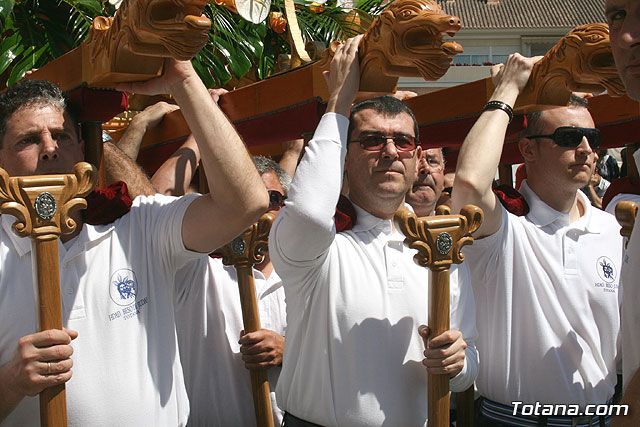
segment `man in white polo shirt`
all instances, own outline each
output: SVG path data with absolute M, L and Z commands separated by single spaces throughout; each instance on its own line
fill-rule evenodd
M 622 293 L 621 322 L 623 383 L 624 391 L 623 402 L 631 405 L 629 417 L 622 417 L 617 420 L 623 425 L 637 425 L 640 419 L 640 359 L 640 341 L 638 337 L 638 325 L 640 325 L 640 288 L 637 283 L 640 272 L 640 222 L 637 218 L 624 259 L 622 270 Z M 640 3 L 636 0 L 606 0 L 605 12 L 609 26 L 611 47 L 619 74 L 624 83 L 628 96 L 635 100 L 640 101 Z M 640 150 L 636 150 L 634 154 L 636 165 L 640 166 Z
M 177 272 L 175 283 L 175 310 L 178 339 L 186 386 L 191 408 L 188 426 L 237 426 L 250 427 L 256 425 L 250 376 L 249 370 L 267 370 L 271 394 L 271 402 L 274 425 L 281 425 L 283 415 L 276 402 L 275 392 L 285 344 L 286 318 L 285 296 L 282 281 L 273 268 L 267 252 L 263 261 L 252 269 L 261 326 L 259 331 L 243 334 L 243 321 L 236 269 L 232 266 L 225 266 L 220 258 L 209 257 L 191 262 Z M 271 159 L 261 156 L 254 156 L 253 160 L 270 195 L 269 212 L 277 215 L 284 203 L 291 179 L 287 172 Z M 173 171 L 172 175 L 176 176 L 176 168 L 168 168 Z M 190 180 L 179 180 L 187 184 Z
M 451 376 L 450 388 L 455 391 L 467 389 L 477 373 L 473 297 L 465 270 L 453 269 L 451 284 L 451 330 L 432 338 L 426 351 L 418 329 L 427 319 L 427 270 L 416 265 L 412 259 L 415 252 L 402 245 L 404 239 L 390 220 L 403 203 L 405 195 L 415 178 L 421 148 L 416 145 L 417 125 L 410 110 L 396 98 L 386 97 L 361 103 L 352 110 L 351 120 L 347 119 L 359 82 L 357 47 L 361 37 L 355 37 L 339 47 L 332 62 L 329 80 L 330 97 L 326 111 L 296 171 L 287 203 L 274 223 L 269 241 L 271 259 L 284 284 L 287 303 L 287 344 L 277 390 L 278 403 L 285 410 L 284 425 L 290 427 L 315 425 L 348 427 L 370 425 L 425 426 L 427 419 L 427 371 Z M 353 229 L 336 233 L 333 218 L 342 183 L 343 169 L 348 175 L 351 200 L 358 215 Z
M 476 240 L 465 252 L 470 269 L 477 303 L 478 347 L 482 355 L 477 387 L 484 400 L 481 407 L 481 421 L 486 425 L 535 425 L 541 423 L 563 422 L 575 425 L 603 425 L 609 421 L 597 417 L 557 418 L 546 412 L 531 416 L 513 414 L 515 404 L 572 404 L 584 411 L 587 404 L 605 404 L 612 398 L 617 380 L 616 375 L 617 344 L 619 331 L 618 292 L 622 243 L 617 222 L 612 216 L 594 208 L 579 190 L 588 182 L 595 167 L 600 134 L 582 100 L 575 99 L 572 105 L 528 115 L 528 125 L 518 143 L 525 161 L 527 176 L 520 189 L 530 209 L 526 216 L 515 216 L 504 209 L 492 191 L 492 184 L 500 157 L 507 126 L 513 114 L 511 108 L 528 79 L 536 58 L 526 58 L 514 53 L 503 66 L 493 67 L 497 85 L 494 94 L 462 145 L 456 170 L 453 195 L 453 211 L 469 203 L 482 207 L 485 215 L 483 224 L 475 234 Z
M 228 242 L 264 212 L 268 196 L 239 136 L 210 96 L 189 61 L 166 61 L 163 76 L 145 83 L 125 84 L 122 88 L 140 93 L 170 93 L 177 101 L 189 126 L 199 142 L 210 188 L 215 195 L 191 196 L 180 198 L 157 196 L 136 198 L 129 213 L 109 225 L 97 226 L 83 224 L 81 215 L 74 218 L 79 226 L 73 234 L 62 236 L 59 246 L 63 323 L 66 329 L 37 332 L 32 281 L 31 244 L 28 238 L 19 238 L 11 230 L 12 218 L 6 214 L 1 217 L 0 246 L 0 425 L 5 426 L 30 426 L 39 424 L 38 393 L 47 387 L 66 382 L 68 425 L 74 426 L 152 425 L 173 427 L 186 424 L 189 410 L 177 345 L 173 309 L 173 282 L 176 271 L 189 260 L 196 259 Z M 59 88 L 49 82 L 20 82 L 0 96 L 0 164 L 11 176 L 70 172 L 74 164 L 83 159 L 83 146 Z

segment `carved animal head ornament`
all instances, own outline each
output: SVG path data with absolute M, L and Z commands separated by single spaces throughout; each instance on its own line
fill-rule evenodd
M 208 3 L 204 0 L 152 0 L 142 1 L 129 0 L 132 6 L 124 10 L 123 22 L 127 20 L 127 25 L 121 27 L 129 37 L 129 45 L 132 52 L 143 55 L 154 56 L 172 57 L 183 60 L 188 60 L 195 56 L 206 42 L 208 38 L 208 33 L 211 23 L 209 19 L 202 15 L 202 10 Z
M 535 65 L 526 90 L 535 93 L 535 98 L 540 105 L 562 105 L 562 99 L 568 98 L 570 92 L 582 92 L 596 94 L 606 91 L 613 96 L 622 96 L 625 92 L 624 86 L 616 69 L 609 39 L 609 29 L 606 24 L 596 23 L 576 27 L 564 37 Z
M 376 19 L 362 41 L 360 56 L 362 65 L 370 61 L 380 61 L 385 74 L 394 76 L 421 77 L 427 80 L 437 80 L 448 70 L 454 55 L 464 51 L 457 42 L 443 42 L 443 35 L 453 36 L 462 26 L 459 18 L 445 14 L 437 2 L 427 0 L 397 0 L 389 5 Z
M 462 46 L 455 42 L 443 42 L 444 35 L 454 36 L 462 26 L 459 18 L 444 13 L 439 4 L 431 0 L 396 0 L 390 4 L 373 22 L 360 43 L 359 50 L 361 76 L 360 92 L 395 92 L 399 77 L 420 77 L 431 81 L 436 80 L 443 76 L 451 65 L 453 56 L 463 52 Z M 333 42 L 320 65 L 321 68 L 327 68 L 340 42 Z
M 160 74 L 164 58 L 171 57 L 181 60 L 188 60 L 194 57 L 207 42 L 211 22 L 201 11 L 207 4 L 206 0 L 124 0 L 114 17 L 96 17 L 90 30 L 89 40 L 82 46 L 89 59 L 83 69 L 83 78 L 91 85 L 108 85 L 119 82 L 147 79 Z

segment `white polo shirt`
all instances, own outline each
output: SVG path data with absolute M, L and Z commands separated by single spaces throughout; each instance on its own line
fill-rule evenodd
M 424 426 L 427 420 L 427 371 L 422 364 L 424 345 L 417 331 L 419 325 L 427 323 L 429 270 L 414 263 L 413 258 L 416 252 L 403 245 L 404 236 L 392 229 L 391 221 L 376 218 L 356 205 L 357 221 L 353 229 L 336 234 L 333 217 L 340 190 L 346 147 L 347 118 L 330 112 L 324 115 L 297 169 L 286 205 L 276 219 L 270 234 L 270 257 L 284 283 L 287 305 L 288 328 L 283 367 L 277 387 L 277 395 L 281 408 L 302 419 L 326 426 L 369 426 L 373 425 Z M 450 381 L 450 389 L 461 392 L 473 382 L 477 372 L 475 313 L 468 269 L 451 269 L 451 329 L 460 329 L 468 345 L 464 369 Z
M 256 425 L 250 376 L 250 372 L 244 366 L 239 344 L 240 332 L 244 329 L 236 269 L 232 266 L 224 266 L 221 259 L 206 258 L 189 263 L 176 274 L 176 319 L 179 347 L 191 409 L 189 421 L 189 426 L 237 426 L 248 427 Z M 252 269 L 261 325 L 262 329 L 270 329 L 281 335 L 286 335 L 286 314 L 284 290 L 280 279 L 274 270 L 267 280 L 260 271 Z M 282 422 L 282 413 L 275 400 L 275 391 L 280 367 L 268 369 L 274 425 L 279 426 Z
M 188 260 L 204 256 L 184 249 L 181 233 L 183 215 L 195 196 L 179 198 L 158 196 L 136 198 L 130 212 L 111 224 L 100 226 L 84 225 L 80 234 L 66 245 L 58 244 L 60 264 L 63 325 L 79 332 L 73 343 L 73 376 L 66 386 L 68 426 L 100 426 L 129 425 L 177 426 L 186 424 L 189 408 L 177 346 L 173 308 L 173 287 L 175 272 Z M 10 229 L 14 218 L 2 214 L 0 237 L 0 365 L 10 362 L 20 337 L 36 332 L 36 320 L 31 269 L 31 244 L 29 238 L 19 238 Z M 25 398 L 0 426 L 39 426 L 39 404 L 36 396 Z
M 640 324 L 640 288 L 639 284 L 640 270 L 640 218 L 636 218 L 634 226 L 623 262 L 622 271 L 621 313 L 623 385 L 625 390 L 640 365 L 640 343 L 638 339 L 638 328 Z M 640 166 L 640 149 L 634 153 L 635 164 Z
M 477 305 L 478 349 L 482 356 L 477 383 L 479 393 L 492 400 L 509 405 L 515 401 L 582 405 L 603 403 L 612 397 L 616 383 L 616 363 L 619 328 L 618 286 L 621 264 L 622 241 L 617 223 L 612 216 L 592 207 L 584 195 L 577 192 L 586 213 L 578 220 L 570 224 L 569 214 L 556 211 L 541 200 L 528 186 L 525 179 L 520 190 L 530 207 L 530 213 L 519 218 L 502 208 L 502 225 L 495 234 L 478 240 L 464 250 L 470 268 Z

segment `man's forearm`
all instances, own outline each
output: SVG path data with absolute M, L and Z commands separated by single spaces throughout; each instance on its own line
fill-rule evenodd
M 135 161 L 137 159 L 142 141 L 146 132 L 146 126 L 144 126 L 138 122 L 136 122 L 134 117 L 122 136 L 120 138 L 115 144 L 118 148 L 130 158 Z
M 165 161 L 151 178 L 151 182 L 156 191 L 162 194 L 176 196 L 180 196 L 187 193 L 198 164 L 200 160 L 199 151 L 194 138 L 191 134 L 185 142 L 170 158 Z
M 141 195 L 154 195 L 156 192 L 146 175 L 132 159 L 112 143 L 106 142 L 104 145 L 104 166 L 107 185 L 117 181 L 123 181 L 126 183 L 131 199 Z
M 197 143 L 206 173 L 210 194 L 195 202 L 187 211 L 183 225 L 183 240 L 187 248 L 201 252 L 209 252 L 230 241 L 261 215 L 268 207 L 268 193 L 238 133 L 212 98 L 195 72 L 191 69 L 188 76 L 172 86 L 171 93 L 177 101 Z M 225 227 L 201 227 L 213 221 Z

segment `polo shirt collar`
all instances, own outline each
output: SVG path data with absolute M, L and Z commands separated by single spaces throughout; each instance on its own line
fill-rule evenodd
M 83 252 L 98 243 L 102 238 L 110 233 L 114 227 L 114 223 L 102 226 L 92 226 L 85 223 L 79 235 L 74 238 L 74 242 L 67 252 L 63 245 L 59 243 L 59 253 L 63 253 L 62 259 L 73 257 Z M 0 216 L 3 232 L 6 234 L 16 250 L 19 256 L 23 256 L 32 251 L 31 239 L 19 237 L 12 229 L 12 225 L 16 219 L 12 215 L 4 214 Z
M 4 233 L 8 236 L 8 240 L 12 243 L 18 254 L 21 257 L 30 252 L 32 248 L 31 241 L 29 238 L 23 238 L 16 235 L 12 228 L 13 223 L 17 220 L 14 216 L 7 214 L 1 215 L 2 227 Z
M 359 232 L 370 231 L 377 228 L 388 234 L 393 234 L 392 220 L 388 220 L 382 219 L 373 215 L 356 204 L 352 202 L 357 215 L 357 220 L 355 225 L 353 226 L 352 231 Z M 403 208 L 414 212 L 412 207 L 408 204 L 404 202 Z
M 553 224 L 559 227 L 565 227 L 570 225 L 575 228 L 581 228 L 588 232 L 595 232 L 589 229 L 589 226 L 592 213 L 592 207 L 586 196 L 582 194 L 582 191 L 577 190 L 578 203 L 581 203 L 585 210 L 583 215 L 571 225 L 570 220 L 570 214 L 558 211 L 554 209 L 544 202 L 540 198 L 528 185 L 526 178 L 522 183 L 519 191 L 528 203 L 530 210 L 526 217 L 531 222 L 541 228 Z

